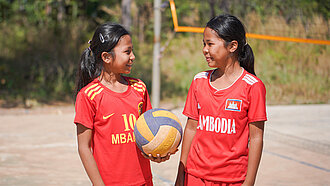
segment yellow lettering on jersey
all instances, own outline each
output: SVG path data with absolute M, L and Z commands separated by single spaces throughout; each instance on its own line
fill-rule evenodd
M 120 136 L 120 140 L 121 144 L 126 143 L 126 134 L 125 133 L 121 133 Z
M 126 114 L 121 115 L 123 116 L 124 123 L 125 129 L 124 131 L 127 131 L 134 130 L 134 126 L 136 121 L 136 118 L 134 114 L 130 114 L 128 119 Z
M 135 137 L 133 133 L 132 132 L 130 133 L 124 133 L 116 134 L 112 134 L 112 144 L 114 145 L 119 144 L 134 143 L 135 141 Z
M 132 140 L 134 140 L 131 134 L 132 133 L 128 133 L 127 138 L 127 143 L 131 142 L 135 142 Z M 134 135 L 133 134 L 133 136 L 134 136 Z
M 121 115 L 123 116 L 125 126 L 125 130 L 123 131 L 129 131 L 130 130 L 128 125 L 130 124 L 128 124 L 127 115 L 125 114 Z
M 119 144 L 119 134 L 112 134 L 112 144 Z

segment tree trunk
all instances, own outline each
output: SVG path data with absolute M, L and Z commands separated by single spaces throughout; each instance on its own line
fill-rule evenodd
M 59 4 L 57 16 L 57 20 L 60 22 L 63 20 L 65 11 L 64 4 L 63 0 L 59 0 L 58 4 L 59 2 Z
M 122 12 L 122 23 L 124 27 L 128 30 L 130 30 L 130 27 L 132 23 L 131 12 L 131 0 L 122 0 L 121 4 Z
M 223 12 L 224 13 L 229 13 L 229 7 L 230 5 L 228 0 L 221 0 L 220 7 L 220 8 Z
M 211 18 L 215 17 L 216 16 L 215 11 L 215 2 L 216 4 L 215 0 L 210 0 L 208 1 L 209 3 L 211 14 Z
M 138 19 L 138 23 L 139 21 L 138 26 L 138 38 L 139 42 L 144 42 L 145 37 L 144 32 L 145 22 L 144 18 L 144 14 L 142 13 L 137 16 L 139 16 Z

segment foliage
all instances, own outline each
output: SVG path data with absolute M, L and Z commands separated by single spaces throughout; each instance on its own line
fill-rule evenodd
M 330 97 L 330 78 L 329 74 L 330 70 L 330 65 L 329 61 L 330 53 L 330 46 L 301 43 L 270 41 L 253 39 L 249 38 L 248 41 L 253 49 L 255 57 L 255 66 L 258 77 L 262 79 L 266 86 L 267 92 L 267 104 L 286 104 L 321 103 L 329 103 Z M 171 91 L 162 92 L 164 97 L 175 97 L 180 96 L 184 99 L 194 75 L 198 72 L 209 69 L 202 54 L 202 34 L 191 35 L 188 37 L 181 37 L 178 35 L 171 43 L 168 50 L 161 61 L 163 72 L 163 86 L 165 90 L 171 89 Z M 275 23 L 282 26 L 284 31 L 293 36 L 297 33 L 304 32 L 304 28 L 301 23 L 292 22 L 292 24 L 287 24 L 284 19 L 273 16 L 267 17 L 271 21 L 267 24 L 261 24 L 261 17 L 253 13 L 246 16 L 245 24 L 252 25 L 251 30 L 258 32 L 265 30 L 272 30 L 272 26 Z M 319 22 L 324 27 L 318 27 L 310 28 L 310 32 L 315 33 L 317 29 L 321 31 L 326 30 L 326 24 L 320 21 L 320 17 L 315 17 L 313 22 Z M 327 39 L 327 31 L 323 34 L 323 39 Z
M 91 37 L 97 25 L 107 21 L 121 22 L 121 0 L 114 0 L 0 0 L 0 106 L 14 106 L 18 104 L 28 105 L 29 100 L 48 103 L 55 101 L 72 101 L 75 77 L 81 52 L 88 46 L 87 42 Z M 267 0 L 223 0 L 193 1 L 175 0 L 180 26 L 204 26 L 212 14 L 230 13 L 240 17 L 245 23 L 249 32 L 254 33 L 320 39 L 329 39 L 329 0 L 281 0 L 277 1 Z M 268 99 L 270 103 L 327 103 L 329 99 L 329 65 L 326 61 L 329 57 L 329 46 L 276 42 L 257 40 L 251 40 L 257 60 L 257 70 L 268 87 Z M 171 13 L 168 7 L 162 9 L 162 34 L 163 56 L 161 60 L 162 99 L 180 97 L 184 99 L 194 73 L 207 69 L 201 51 L 201 35 L 189 33 L 174 33 Z M 153 3 L 149 0 L 132 1 L 131 9 L 132 21 L 131 29 L 136 59 L 132 76 L 143 79 L 151 91 L 153 27 Z

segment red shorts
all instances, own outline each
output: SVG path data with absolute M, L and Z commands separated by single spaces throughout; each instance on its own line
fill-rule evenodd
M 187 186 L 240 186 L 242 185 L 244 181 L 240 182 L 230 183 L 225 182 L 213 181 L 202 179 L 194 176 L 190 174 L 186 173 L 185 176 L 185 180 L 184 185 Z

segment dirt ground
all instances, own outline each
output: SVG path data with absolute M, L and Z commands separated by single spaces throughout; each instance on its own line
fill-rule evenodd
M 25 185 L 30 186 L 34 185 L 51 186 L 66 185 L 70 186 L 79 185 L 91 185 L 80 161 L 77 151 L 75 124 L 73 124 L 74 106 L 61 106 L 59 107 L 42 107 L 31 109 L 0 109 L 0 185 Z M 303 186 L 315 185 L 326 186 L 330 185 L 330 105 L 295 105 L 291 106 L 267 106 L 268 120 L 266 124 L 264 150 L 255 186 Z M 180 152 L 177 152 L 169 161 L 160 164 L 152 163 L 152 168 L 155 186 L 173 185 L 175 179 Z M 182 107 L 172 110 L 180 119 L 184 126 L 186 118 L 181 113 Z

